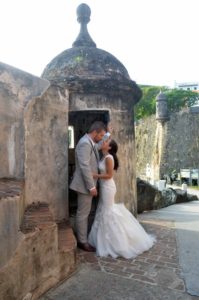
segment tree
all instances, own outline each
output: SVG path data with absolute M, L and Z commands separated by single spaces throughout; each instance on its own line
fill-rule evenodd
M 156 106 L 156 97 L 160 91 L 165 89 L 164 87 L 150 86 L 140 86 L 141 89 L 143 94 L 141 100 L 136 104 L 135 109 L 135 120 L 138 120 L 151 115 L 154 114 L 155 114 Z
M 138 120 L 156 113 L 156 98 L 160 91 L 164 92 L 167 97 L 168 101 L 168 108 L 170 112 L 176 112 L 183 108 L 184 107 L 189 107 L 195 104 L 199 99 L 199 93 L 192 91 L 183 90 L 175 89 L 170 89 L 166 87 L 162 86 L 140 86 L 141 89 L 143 94 L 141 99 L 135 107 L 135 120 Z
M 167 97 L 168 103 L 168 108 L 170 112 L 176 112 L 180 110 L 181 108 L 185 107 L 189 107 L 195 104 L 199 99 L 199 93 L 187 90 L 171 89 L 172 90 L 167 90 L 165 93 Z

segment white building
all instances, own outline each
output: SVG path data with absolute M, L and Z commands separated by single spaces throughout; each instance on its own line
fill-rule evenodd
M 185 90 L 195 91 L 199 92 L 199 82 L 190 82 L 176 83 L 175 81 L 175 88 Z
M 175 88 L 184 90 L 191 91 L 199 93 L 199 82 L 192 82 L 176 83 L 175 81 Z M 199 99 L 192 107 L 194 110 L 196 106 L 197 111 L 198 110 L 199 104 Z

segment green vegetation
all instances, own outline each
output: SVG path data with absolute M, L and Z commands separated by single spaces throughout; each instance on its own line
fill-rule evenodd
M 172 90 L 167 90 L 166 93 L 168 100 L 168 107 L 171 112 L 175 112 L 180 110 L 181 108 L 185 107 L 189 107 L 193 105 L 197 102 L 199 98 L 199 94 L 196 92 L 184 90 L 174 89 L 170 89 Z
M 195 92 L 191 91 L 175 89 L 169 89 L 168 87 L 160 86 L 147 86 L 141 85 L 140 87 L 142 91 L 143 95 L 141 99 L 135 107 L 135 120 L 138 120 L 149 116 L 153 114 L 155 114 L 156 106 L 156 98 L 160 91 L 164 92 L 166 94 L 168 101 L 168 108 L 170 112 L 176 112 L 180 110 L 184 107 L 189 107 L 191 106 L 199 100 L 199 94 Z
M 199 186 L 190 186 L 191 189 L 194 189 L 199 190 Z

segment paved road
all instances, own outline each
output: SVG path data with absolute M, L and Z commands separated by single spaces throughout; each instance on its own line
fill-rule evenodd
M 191 202 L 173 205 L 159 210 L 150 212 L 145 215 L 145 217 L 170 220 L 174 220 L 177 236 L 177 240 L 178 248 L 180 263 L 187 290 L 191 295 L 199 296 L 199 201 L 193 201 Z

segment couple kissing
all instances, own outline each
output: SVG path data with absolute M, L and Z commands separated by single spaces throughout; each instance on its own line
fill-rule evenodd
M 77 243 L 79 248 L 89 252 L 95 252 L 99 256 L 105 257 L 110 256 L 114 258 L 120 257 L 129 258 L 133 258 L 142 253 L 150 249 L 153 245 L 155 241 L 155 237 L 148 234 L 137 220 L 127 208 L 122 203 L 116 204 L 114 200 L 116 192 L 116 185 L 114 179 L 114 173 L 119 169 L 119 161 L 117 156 L 118 146 L 116 142 L 110 137 L 109 128 L 107 129 L 104 123 L 100 121 L 96 121 L 90 127 L 88 131 L 78 142 L 75 149 L 75 162 L 76 166 L 72 181 L 69 188 L 76 191 L 78 204 L 76 218 Z M 91 231 L 88 236 L 88 217 L 91 210 L 91 206 L 93 197 L 98 195 L 98 191 L 96 186 L 99 181 L 99 201 Z

